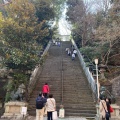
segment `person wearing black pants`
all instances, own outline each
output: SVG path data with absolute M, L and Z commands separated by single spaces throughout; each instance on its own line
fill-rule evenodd
M 56 104 L 55 99 L 54 99 L 52 94 L 49 94 L 49 99 L 48 97 L 46 105 L 47 107 L 47 120 L 53 120 L 52 115 L 52 111 L 53 113 L 56 109 Z
M 111 118 L 110 110 L 110 108 L 111 100 L 109 98 L 106 98 L 106 103 L 108 112 Z M 106 120 L 109 120 L 109 118 L 106 118 Z
M 52 117 L 52 112 L 47 112 L 48 119 L 46 120 L 53 120 Z
M 107 119 L 106 118 L 106 112 L 108 112 L 107 107 L 107 105 L 104 97 L 100 97 L 100 104 L 99 102 L 100 106 L 99 104 L 100 108 L 100 115 L 102 116 L 102 120 L 109 120 Z

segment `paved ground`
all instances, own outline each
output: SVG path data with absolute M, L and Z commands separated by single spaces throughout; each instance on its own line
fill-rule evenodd
M 73 117 L 74 118 L 68 117 L 70 118 L 60 118 L 57 120 L 88 120 L 86 118 L 82 118 L 82 117 L 77 118 Z M 44 120 L 47 120 L 47 118 L 44 118 Z
M 56 120 L 88 120 L 86 118 L 78 117 L 80 118 L 76 117 L 78 118 L 72 117 L 68 117 L 70 118 L 59 118 Z M 12 118 L 10 119 L 0 119 L 1 120 L 22 120 L 22 119 Z M 35 117 L 30 117 L 26 120 L 36 120 Z M 44 120 L 47 120 L 46 116 L 45 118 L 44 116 Z M 24 120 L 25 119 L 23 119 L 23 120 Z
M 88 120 L 85 118 L 79 117 L 75 118 L 77 117 L 71 117 L 67 118 L 58 118 L 58 120 Z M 36 119 L 32 117 L 28 120 L 34 120 Z M 44 120 L 47 120 L 47 117 L 44 117 Z

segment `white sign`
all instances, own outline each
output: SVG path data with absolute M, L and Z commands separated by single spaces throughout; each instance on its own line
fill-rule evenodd
M 59 112 L 59 116 L 60 118 L 64 118 L 65 116 L 65 110 L 64 109 L 60 109 Z
M 22 107 L 21 113 L 22 115 L 26 115 L 27 113 L 27 107 Z

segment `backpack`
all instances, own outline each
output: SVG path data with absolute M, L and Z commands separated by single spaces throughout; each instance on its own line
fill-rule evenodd
M 40 97 L 37 97 L 36 100 L 36 108 L 38 109 L 42 109 L 44 106 L 44 98 Z

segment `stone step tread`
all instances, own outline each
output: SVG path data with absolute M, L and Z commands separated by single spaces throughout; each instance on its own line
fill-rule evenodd
M 77 107 L 73 106 L 66 106 L 65 104 L 64 108 L 66 109 L 70 109 L 81 110 L 92 110 L 96 111 L 96 110 L 95 106 L 82 106 L 82 105 Z
M 80 94 L 82 93 L 79 94 L 75 93 L 76 94 L 64 93 L 63 95 L 63 99 L 68 99 L 66 98 L 71 99 L 85 99 L 85 98 L 91 100 L 89 101 L 93 101 L 92 95 L 87 93 Z M 74 96 L 74 98 L 73 97 L 71 98 L 71 96 Z M 76 92 L 76 91 L 75 90 L 75 92 Z M 84 94 L 84 95 L 83 96 L 83 94 Z
M 77 104 L 77 102 L 73 104 L 74 103 L 67 103 L 63 102 L 63 105 L 68 108 L 70 107 L 71 108 L 81 108 L 79 107 L 84 108 L 95 108 L 95 104 L 84 104 L 86 103 L 82 104 Z
M 81 92 L 85 92 L 89 93 L 87 92 L 91 93 L 91 90 L 87 89 L 77 88 L 79 89 L 75 88 L 70 88 L 72 89 L 63 87 L 64 92 L 69 93 L 69 91 L 71 92 L 71 91 Z M 76 90 L 77 90 L 78 91 L 76 91 Z M 69 89 L 70 89 L 70 90 L 69 90 Z
M 79 84 L 78 82 L 78 84 L 70 82 L 72 83 L 70 84 L 69 85 L 70 80 L 68 83 L 63 83 L 63 87 L 66 88 L 71 88 L 76 89 L 74 88 L 83 89 L 89 89 L 89 87 L 88 84 L 84 83 Z M 86 87 L 87 85 L 88 87 Z
M 86 110 L 88 111 L 84 110 L 77 109 L 69 110 L 65 109 L 65 113 L 68 114 L 68 113 L 71 114 L 69 113 L 77 114 L 81 113 L 79 114 L 83 113 L 81 114 L 87 114 L 85 113 L 90 114 L 94 114 L 95 116 L 96 112 L 95 110 Z
M 70 112 L 72 113 L 65 113 L 66 118 L 67 116 L 71 116 L 72 118 L 72 116 L 81 117 L 85 117 L 89 118 L 97 116 L 95 115 L 97 114 L 89 113 L 74 113 Z M 29 111 L 29 114 L 33 116 L 37 115 L 36 114 L 36 112 L 34 111 Z
M 67 113 L 64 115 L 69 116 L 75 116 L 78 117 L 76 116 L 85 117 L 95 117 L 96 115 L 97 114 L 85 113 L 74 113 L 70 112 L 72 113 Z
M 64 86 L 63 89 L 66 91 L 71 88 L 71 90 L 77 90 L 77 92 L 84 91 L 91 91 L 90 88 L 83 88 L 87 86 L 82 85 L 84 86 L 75 86 L 77 85 L 73 86 L 75 85 L 67 87 Z
M 78 104 L 81 103 L 83 103 L 83 105 L 85 101 L 86 103 L 85 104 L 93 103 L 95 103 L 91 100 L 92 101 L 87 101 L 76 99 L 78 100 L 75 99 L 71 100 L 67 99 L 63 99 L 65 103 L 66 102 L 70 103 L 73 102 L 78 102 Z
M 86 102 L 87 104 L 90 103 L 95 103 L 91 100 L 92 101 L 81 99 L 76 99 L 78 100 L 74 99 L 72 100 L 74 101 L 69 100 L 71 101 L 68 101 L 68 99 L 63 99 L 64 102 L 68 102 L 68 103 L 73 102 L 83 103 Z

